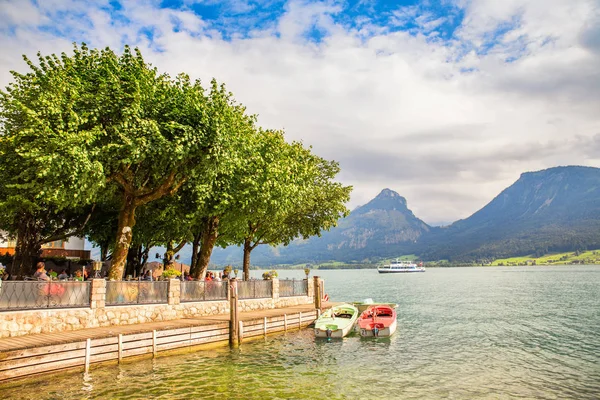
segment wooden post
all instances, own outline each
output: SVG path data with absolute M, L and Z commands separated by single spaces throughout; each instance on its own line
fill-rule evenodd
M 152 343 L 153 347 L 153 357 L 156 357 L 157 353 L 157 334 L 156 330 L 153 330 L 152 335 L 152 339 L 153 339 Z
M 86 341 L 85 360 L 85 373 L 88 373 L 89 371 L 90 360 L 91 344 L 91 339 L 88 338 Z
M 238 342 L 238 329 L 239 325 L 238 304 L 238 299 L 237 282 L 235 278 L 234 278 L 229 281 L 230 301 L 230 322 L 229 326 L 230 330 L 230 335 L 229 342 L 232 347 Z
M 301 322 L 302 324 L 302 312 L 299 312 L 299 329 L 303 328 L 302 327 Z
M 120 334 L 118 336 L 118 362 L 121 363 L 122 359 L 123 345 L 122 336 L 124 335 Z
M 264 317 L 264 335 L 266 338 L 267 334 L 267 317 Z
M 243 321 L 240 320 L 239 323 L 238 340 L 238 344 L 241 344 L 243 340 L 243 334 L 244 330 L 243 325 Z
M 321 292 L 320 279 L 318 276 L 314 276 L 314 298 L 315 308 L 317 309 L 321 309 L 321 300 L 323 295 Z
M 284 314 L 284 331 L 287 332 L 288 325 L 287 322 L 287 314 Z

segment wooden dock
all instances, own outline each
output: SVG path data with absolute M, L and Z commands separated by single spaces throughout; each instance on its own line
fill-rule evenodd
M 151 323 L 101 328 L 95 328 L 52 334 L 40 334 L 0 339 L 0 382 L 60 370 L 83 367 L 85 371 L 89 370 L 90 365 L 115 360 L 119 362 L 125 358 L 136 356 L 156 356 L 158 352 L 199 345 L 225 345 L 230 340 L 230 315 L 210 316 Z M 308 305 L 239 313 L 238 342 L 251 338 L 263 336 L 273 333 L 304 328 L 312 324 L 319 315 L 313 303 Z M 327 308 L 334 303 L 322 304 L 322 308 Z

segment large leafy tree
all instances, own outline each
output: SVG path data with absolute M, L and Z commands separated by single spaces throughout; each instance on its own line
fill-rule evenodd
M 227 245 L 227 236 L 221 239 L 221 226 L 235 226 L 240 217 L 237 200 L 246 195 L 243 191 L 245 187 L 244 182 L 249 173 L 248 169 L 254 165 L 250 162 L 256 154 L 257 133 L 254 124 L 254 118 L 249 117 L 244 119 L 238 119 L 232 126 L 236 132 L 230 144 L 230 150 L 223 157 L 216 178 L 209 188 L 192 186 L 186 207 L 191 218 L 190 231 L 192 235 L 192 252 L 191 275 L 196 278 L 203 278 L 206 274 L 213 249 L 216 244 Z M 197 191 L 209 190 L 207 196 L 200 202 L 195 200 L 193 194 Z
M 234 215 L 230 215 L 229 224 L 222 227 L 222 243 L 243 245 L 243 262 L 244 280 L 249 279 L 250 257 L 251 253 L 258 245 L 267 244 L 274 246 L 281 244 L 286 245 L 296 238 L 317 235 L 335 225 L 340 217 L 347 215 L 348 211 L 344 204 L 348 201 L 351 187 L 341 185 L 333 180 L 339 171 L 338 163 L 327 161 L 313 154 L 310 148 L 304 148 L 301 143 L 287 143 L 284 139 L 283 133 L 278 131 L 259 131 L 255 151 L 248 161 L 238 189 Z
M 63 54 L 61 58 L 56 56 L 44 57 L 38 54 L 39 61 L 37 65 L 25 57 L 26 64 L 31 68 L 27 74 L 12 72 L 13 82 L 0 93 L 0 228 L 17 239 L 16 253 L 11 272 L 24 275 L 29 273 L 42 244 L 81 233 L 95 196 L 104 183 L 102 165 L 87 156 L 87 143 L 93 139 L 94 133 L 81 127 L 86 123 L 77 110 L 77 104 L 81 85 L 74 70 L 72 59 Z
M 132 241 L 136 211 L 139 207 L 175 193 L 187 179 L 209 182 L 214 178 L 219 159 L 225 150 L 231 130 L 226 127 L 230 120 L 244 113 L 243 107 L 235 105 L 230 93 L 213 81 L 207 93 L 198 81 L 192 82 L 187 75 L 181 74 L 175 78 L 162 74 L 145 62 L 139 51 L 126 47 L 121 56 L 109 49 L 91 50 L 84 46 L 74 48 L 74 55 L 40 57 L 38 66 L 28 62 L 33 72 L 24 75 L 14 74 L 15 82 L 2 97 L 2 119 L 4 132 L 15 144 L 6 151 L 26 155 L 30 165 L 25 164 L 22 183 L 31 186 L 38 197 L 29 201 L 37 205 L 39 198 L 51 199 L 61 210 L 92 202 L 98 192 L 116 186 L 119 207 L 116 237 L 114 242 L 110 278 L 118 280 L 122 277 L 129 247 Z M 68 155 L 65 160 L 57 161 L 64 154 Z M 20 152 L 17 144 L 25 146 Z M 42 166 L 44 159 L 50 160 Z

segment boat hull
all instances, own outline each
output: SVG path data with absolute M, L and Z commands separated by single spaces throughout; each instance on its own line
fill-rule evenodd
M 381 273 L 408 273 L 425 272 L 425 269 L 423 268 L 412 269 L 402 270 L 398 270 L 386 269 L 388 270 L 380 269 L 378 267 L 378 272 Z
M 316 337 L 325 338 L 342 338 L 351 332 L 358 318 L 359 313 L 357 308 L 355 306 L 348 304 L 345 304 L 336 306 L 324 312 L 315 323 L 314 333 Z
M 397 329 L 397 321 L 393 321 L 390 325 L 379 330 L 377 337 L 381 338 L 382 337 L 388 337 L 394 334 Z M 363 337 L 375 337 L 375 333 L 374 333 L 372 328 L 370 329 L 366 328 L 358 328 L 359 330 L 359 334 Z
M 354 325 L 351 326 L 349 325 L 341 329 L 340 328 L 336 328 L 331 330 L 331 335 L 328 337 L 334 338 L 342 338 L 349 334 L 352 329 Z M 323 338 L 327 338 L 328 336 L 327 333 L 327 329 L 320 328 L 320 329 L 315 328 L 315 337 Z

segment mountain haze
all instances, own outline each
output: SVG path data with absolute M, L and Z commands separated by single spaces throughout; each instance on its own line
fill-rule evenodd
M 436 231 L 421 244 L 422 254 L 426 259 L 440 259 L 471 260 L 481 258 L 493 258 L 533 254 L 542 254 L 552 251 L 571 251 L 589 248 L 600 248 L 600 169 L 588 167 L 570 166 L 552 168 L 540 171 L 523 173 L 515 183 L 503 191 L 487 205 L 468 218 Z
M 276 248 L 261 246 L 252 253 L 252 263 L 258 265 L 330 261 L 359 262 L 371 262 L 404 254 L 416 254 L 424 260 L 477 261 L 513 256 L 540 255 L 555 251 L 571 251 L 596 248 L 600 248 L 600 168 L 568 166 L 552 168 L 540 171 L 523 173 L 515 183 L 504 190 L 485 206 L 466 219 L 457 221 L 446 227 L 431 227 L 414 215 L 407 205 L 406 199 L 392 190 L 386 188 L 370 202 L 353 210 L 347 218 L 340 220 L 338 226 L 318 237 L 295 241 L 287 247 L 280 246 Z M 218 263 L 240 263 L 241 251 L 216 249 L 212 261 Z
M 307 240 L 296 240 L 286 247 L 280 246 L 276 248 L 260 246 L 252 252 L 252 263 L 257 265 L 305 262 L 317 262 L 327 260 L 354 261 L 362 261 L 400 254 L 411 250 L 422 235 L 427 234 L 432 228 L 424 222 L 416 217 L 408 207 L 406 199 L 390 189 L 384 189 L 370 202 L 353 210 L 348 217 L 340 220 L 337 227 L 323 233 L 321 237 L 314 237 Z M 218 263 L 239 263 L 241 251 L 216 249 L 210 261 Z

